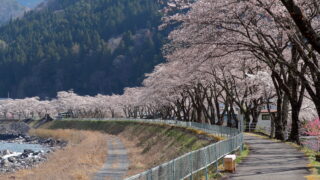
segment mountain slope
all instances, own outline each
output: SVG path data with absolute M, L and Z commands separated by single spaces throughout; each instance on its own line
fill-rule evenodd
M 19 4 L 16 0 L 0 0 L 0 25 L 3 24 L 11 19 L 13 19 L 17 17 L 20 17 L 27 9 L 23 6 Z
M 158 12 L 159 6 L 155 0 L 52 0 L 39 10 L 29 12 L 22 18 L 0 28 L 0 42 L 5 45 L 0 50 L 0 96 L 4 96 L 9 92 L 14 97 L 36 96 L 49 97 L 54 96 L 56 91 L 74 89 L 76 93 L 93 95 L 97 93 L 109 94 L 114 93 L 121 93 L 124 87 L 140 85 L 145 73 L 151 71 L 155 65 L 163 61 L 160 51 L 165 34 L 157 29 L 160 22 L 161 16 Z

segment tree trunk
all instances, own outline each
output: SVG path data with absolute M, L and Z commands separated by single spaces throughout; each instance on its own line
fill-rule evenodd
M 275 115 L 272 111 L 271 113 L 270 101 L 268 99 L 267 104 L 267 109 L 270 116 L 270 121 L 271 119 L 270 126 L 270 133 L 269 137 L 272 138 L 274 137 L 274 129 L 275 131 L 274 127 L 275 129 L 274 125 L 275 127 L 274 123 L 275 119 Z
M 283 125 L 281 121 L 282 118 L 281 117 L 277 117 L 275 123 L 275 138 L 281 140 L 285 140 L 284 132 L 283 129 Z
M 287 132 L 288 114 L 289 116 L 289 97 L 285 94 L 284 94 L 282 106 L 281 117 L 282 126 L 282 130 L 284 135 L 284 140 L 285 140 Z
M 255 130 L 257 126 L 258 121 L 258 117 L 254 116 L 252 116 L 252 123 L 250 125 L 250 129 L 251 131 L 255 131 Z
M 232 120 L 233 119 L 235 123 L 235 128 L 237 128 L 238 130 L 239 126 L 239 120 L 235 114 L 233 107 L 231 109 Z
M 317 113 L 320 118 L 320 100 L 319 102 L 315 102 Z
M 283 116 L 282 108 L 283 108 L 282 104 L 283 100 L 282 102 L 282 97 L 279 97 L 278 95 L 277 104 L 277 115 L 274 122 L 275 130 L 275 138 L 280 140 L 284 140 L 285 139 L 284 135 L 282 119 L 283 120 L 282 114 Z
M 245 131 L 248 132 L 250 131 L 250 114 L 247 110 L 245 113 L 244 111 L 244 117 L 245 115 L 244 119 L 245 123 Z
M 253 109 L 251 109 L 252 124 L 251 122 L 250 127 L 251 131 L 255 131 L 256 127 L 257 127 L 258 119 L 258 118 L 260 114 L 259 110 L 257 108 L 257 107 Z
M 292 107 L 292 125 L 290 135 L 288 140 L 293 142 L 297 142 L 295 143 L 300 144 L 299 133 L 299 115 L 300 107 L 296 105 L 291 105 Z
M 274 138 L 275 125 L 274 120 L 275 122 L 274 114 L 270 114 L 271 118 L 271 123 L 270 136 L 268 137 L 273 138 Z
M 281 0 L 283 4 L 286 8 L 291 16 L 291 17 L 299 29 L 301 33 L 307 40 L 318 53 L 320 53 L 320 36 L 312 26 L 311 23 L 306 17 L 302 10 L 298 6 L 295 2 L 294 0 Z

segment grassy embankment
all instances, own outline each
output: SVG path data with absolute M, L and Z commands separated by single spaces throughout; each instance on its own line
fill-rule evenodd
M 36 168 L 21 171 L 5 177 L 13 177 L 17 179 L 43 179 L 44 176 L 47 179 L 89 179 L 92 174 L 102 167 L 102 163 L 106 157 L 106 140 L 107 136 L 115 135 L 121 138 L 128 151 L 130 163 L 129 171 L 127 175 L 128 176 L 138 173 L 167 161 L 168 161 L 188 152 L 198 149 L 221 139 L 201 131 L 191 129 L 165 125 L 166 124 L 159 125 L 144 123 L 138 123 L 130 121 L 114 121 L 110 122 L 100 121 L 56 121 L 43 125 L 41 129 L 33 130 L 31 134 L 46 137 L 51 137 L 57 139 L 64 139 L 70 142 L 67 148 L 58 151 L 50 155 L 48 162 L 42 164 Z M 213 165 L 209 170 L 211 171 L 210 175 L 210 179 L 220 176 L 220 173 L 215 173 L 215 169 Z M 248 151 L 246 150 L 241 153 L 239 160 L 246 156 Z M 194 175 L 194 179 L 203 179 L 201 173 Z M 53 174 L 47 173 L 48 169 L 55 169 L 51 171 Z M 220 165 L 219 169 L 224 169 Z
M 132 175 L 138 173 L 172 159 L 190 151 L 198 149 L 216 141 L 221 140 L 221 138 L 196 130 L 164 125 L 158 125 L 143 123 L 137 123 L 128 121 L 118 122 L 88 121 L 57 121 L 50 125 L 50 128 L 69 128 L 74 129 L 97 130 L 119 136 L 127 147 L 129 154 L 130 162 L 136 162 L 130 164 L 130 168 L 127 175 Z M 216 169 L 214 165 L 209 167 L 209 179 L 215 179 L 221 177 L 224 169 L 221 160 L 219 163 L 219 173 L 216 173 Z M 239 163 L 249 154 L 249 150 L 248 146 L 244 146 L 243 152 L 236 152 L 238 156 L 236 162 Z M 204 171 L 194 175 L 194 179 L 204 179 L 203 175 Z
M 127 121 L 111 121 L 106 122 L 102 121 L 54 121 L 50 126 L 51 129 L 62 129 L 95 130 L 118 136 L 124 143 L 129 153 L 129 161 L 135 163 L 130 163 L 129 171 L 127 175 L 128 176 L 138 173 L 175 158 L 186 153 L 200 148 L 220 140 L 216 137 L 205 133 L 201 131 L 166 125 L 163 124 L 159 125 L 144 123 L 139 123 Z
M 103 162 L 106 158 L 107 152 L 107 148 L 106 139 L 114 135 L 120 137 L 127 149 L 129 157 L 130 164 L 128 176 L 141 172 L 164 162 L 168 161 L 188 152 L 198 149 L 219 140 L 219 138 L 197 130 L 183 128 L 165 125 L 159 125 L 144 123 L 139 123 L 127 121 L 115 122 L 91 121 L 55 121 L 44 125 L 43 124 L 42 129 L 31 130 L 31 134 L 43 137 L 49 137 L 57 139 L 61 139 L 69 141 L 68 146 L 51 154 L 48 161 L 35 168 L 24 170 L 11 174 L 0 176 L 0 179 L 64 179 L 90 179 L 94 173 L 102 167 Z

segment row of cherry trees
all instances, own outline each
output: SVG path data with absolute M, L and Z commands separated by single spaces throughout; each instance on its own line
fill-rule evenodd
M 122 117 L 122 109 L 120 113 L 119 110 L 120 104 L 118 103 L 120 99 L 118 95 L 108 96 L 102 95 L 98 95 L 93 97 L 89 96 L 80 96 L 71 91 L 68 92 L 62 91 L 58 93 L 57 98 L 50 100 L 41 100 L 37 97 L 28 98 L 22 99 L 6 99 L 0 101 L 0 109 L 1 117 L 7 119 L 24 119 L 31 118 L 38 119 L 43 117 L 47 114 L 53 117 L 57 116 L 61 113 L 67 113 L 71 116 L 77 118 L 94 118 L 117 117 Z
M 72 92 L 59 92 L 57 98 L 50 101 L 41 101 L 37 98 L 29 98 L 22 100 L 10 100 L 0 105 L 0 110 L 3 115 L 13 114 L 21 118 L 39 116 L 46 113 L 55 114 L 62 112 L 71 112 L 76 117 L 118 117 L 178 119 L 186 121 L 204 122 L 214 124 L 223 124 L 224 117 L 227 116 L 229 126 L 238 126 L 236 114 L 243 114 L 248 129 L 251 120 L 251 128 L 255 128 L 262 106 L 267 105 L 269 112 L 271 103 L 277 105 L 277 112 L 272 118 L 276 138 L 284 139 L 287 126 L 290 117 L 290 140 L 299 142 L 300 121 L 309 120 L 320 116 L 320 70 L 319 66 L 320 44 L 319 4 L 318 0 L 201 0 L 194 1 L 182 0 L 170 0 L 163 10 L 164 15 L 162 28 L 175 27 L 169 35 L 169 41 L 162 50 L 168 62 L 156 66 L 153 72 L 147 75 L 142 87 L 125 89 L 124 95 L 114 95 L 110 96 L 98 95 L 94 97 L 86 96 L 79 96 Z M 230 120 L 234 118 L 235 124 Z
M 312 102 L 319 116 L 320 113 L 320 80 L 319 55 L 320 51 L 319 18 L 319 1 L 315 0 L 224 0 L 200 0 L 194 1 L 182 0 L 172 0 L 165 11 L 167 15 L 164 19 L 164 26 L 173 24 L 179 26 L 170 35 L 170 42 L 166 48 L 169 61 L 174 62 L 182 61 L 193 67 L 198 67 L 204 65 L 206 69 L 213 63 L 213 69 L 205 70 L 214 75 L 214 79 L 219 83 L 224 83 L 223 88 L 225 92 L 237 105 L 245 115 L 251 113 L 253 120 L 257 109 L 250 109 L 271 96 L 275 97 L 278 111 L 275 117 L 276 138 L 283 139 L 289 111 L 291 116 L 291 131 L 289 139 L 299 142 L 300 114 L 304 102 Z M 242 94 L 237 94 L 234 90 L 230 92 L 227 79 L 233 81 L 242 80 L 246 81 L 248 74 L 256 76 L 262 73 L 269 77 L 264 80 L 274 92 L 267 90 L 267 94 L 263 94 L 254 88 L 245 86 L 239 87 L 239 84 L 234 83 Z M 250 98 L 244 101 L 238 100 L 243 96 L 247 97 L 248 93 Z M 258 86 L 262 85 L 260 81 L 253 83 Z M 260 93 L 254 95 L 255 91 Z

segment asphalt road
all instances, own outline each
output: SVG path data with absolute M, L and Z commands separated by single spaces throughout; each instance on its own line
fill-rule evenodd
M 310 175 L 309 171 L 307 167 L 308 161 L 304 154 L 300 152 L 293 147 L 287 144 L 266 139 L 256 136 L 249 135 L 245 135 L 245 142 L 249 145 L 250 149 L 250 153 L 248 157 L 243 160 L 243 162 L 238 165 L 235 173 L 224 179 L 229 180 L 301 180 L 306 179 L 305 176 Z

